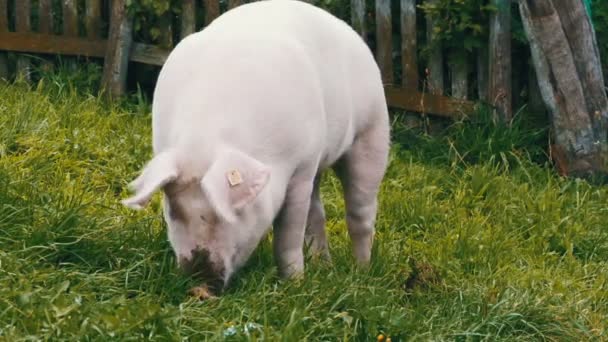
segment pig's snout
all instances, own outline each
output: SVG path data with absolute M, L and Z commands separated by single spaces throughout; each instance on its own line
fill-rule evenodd
M 199 249 L 192 249 L 190 258 L 182 257 L 179 260 L 179 265 L 182 270 L 189 275 L 198 279 L 205 283 L 213 292 L 217 294 L 222 291 L 224 286 L 226 273 L 225 268 L 222 262 L 213 258 L 208 250 L 201 248 Z

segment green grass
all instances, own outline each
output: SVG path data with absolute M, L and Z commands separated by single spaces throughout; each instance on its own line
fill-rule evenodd
M 373 264 L 367 271 L 354 268 L 343 218 L 344 211 L 339 184 L 330 173 L 323 180 L 323 195 L 327 212 L 333 265 L 308 261 L 305 280 L 285 282 L 277 277 L 268 237 L 221 298 L 201 303 L 188 298 L 186 291 L 194 283 L 178 271 L 168 242 L 157 195 L 149 209 L 139 213 L 124 208 L 118 201 L 127 195 L 126 185 L 151 155 L 149 106 L 140 99 L 112 106 L 59 79 L 47 78 L 32 87 L 0 84 L 0 340 L 225 340 L 374 340 L 380 332 L 391 336 L 393 341 L 425 340 L 608 340 L 608 187 L 558 178 L 543 161 L 544 133 L 518 122 L 511 131 L 485 121 L 453 124 L 442 136 L 433 138 L 417 135 L 395 123 L 391 165 L 382 189 Z M 441 279 L 409 290 L 404 286 L 412 271 L 410 259 L 430 266 Z

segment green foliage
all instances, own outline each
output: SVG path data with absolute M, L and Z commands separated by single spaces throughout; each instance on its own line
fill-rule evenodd
M 458 47 L 470 52 L 479 47 L 487 44 L 488 34 L 488 20 L 491 13 L 496 10 L 494 6 L 490 5 L 487 0 L 440 0 L 432 2 L 424 2 L 418 6 L 428 15 L 435 19 L 433 29 L 434 41 L 431 43 L 436 43 L 440 42 L 444 47 Z
M 168 25 L 172 23 L 174 18 L 181 13 L 181 1 L 177 0 L 127 0 L 126 2 L 129 15 L 133 16 L 134 22 L 135 39 L 138 41 L 157 43 L 161 45 L 166 45 L 169 41 L 163 41 L 160 35 L 164 34 L 172 38 L 172 32 L 167 31 Z M 171 46 L 165 46 L 167 49 Z
M 305 279 L 285 282 L 277 277 L 272 256 L 271 237 L 266 238 L 223 297 L 200 304 L 186 296 L 186 290 L 195 283 L 178 271 L 167 240 L 158 194 L 147 210 L 136 212 L 126 209 L 118 202 L 127 195 L 126 186 L 151 155 L 149 105 L 142 101 L 112 106 L 59 78 L 45 78 L 34 86 L 0 84 L 0 336 L 0 340 L 252 340 L 373 340 L 380 332 L 399 340 L 602 340 L 608 333 L 608 273 L 607 188 L 556 177 L 550 169 L 531 162 L 539 132 L 518 122 L 513 132 L 484 121 L 470 126 L 456 122 L 442 137 L 432 138 L 413 134 L 395 122 L 391 165 L 382 185 L 373 263 L 368 270 L 355 269 L 346 230 L 340 181 L 328 173 L 322 183 L 333 262 L 332 266 L 308 259 Z M 442 280 L 406 292 L 403 286 L 412 271 L 410 257 L 431 266 Z M 84 75 L 71 79 L 86 84 Z

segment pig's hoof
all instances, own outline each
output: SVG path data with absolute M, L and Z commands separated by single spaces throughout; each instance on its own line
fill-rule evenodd
M 206 285 L 202 285 L 202 286 L 193 287 L 188 291 L 188 295 L 202 301 L 214 298 L 216 298 L 216 296 L 212 293 L 210 291 Z

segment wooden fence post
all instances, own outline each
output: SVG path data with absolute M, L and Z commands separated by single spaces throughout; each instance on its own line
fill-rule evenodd
M 7 4 L 8 6 L 7 0 L 0 0 L 0 32 L 4 32 L 8 31 L 8 16 L 7 9 L 8 11 Z M 0 79 L 8 79 L 9 74 L 8 69 L 8 61 L 6 53 L 0 51 Z
M 45 34 L 52 34 L 52 11 L 51 0 L 39 0 L 39 11 L 38 9 L 39 17 L 39 32 Z
M 231 9 L 239 6 L 240 4 L 241 6 L 241 0 L 228 0 L 228 9 Z
M 451 86 L 452 96 L 459 99 L 468 99 L 468 79 L 469 67 L 466 58 L 466 52 L 459 49 L 453 49 L 450 53 L 450 60 Z
M 213 20 L 219 16 L 220 12 L 219 4 L 219 0 L 204 0 L 205 12 L 205 21 L 204 25 L 206 26 L 210 24 Z
M 411 90 L 417 90 L 419 79 L 418 74 L 417 51 L 417 31 L 416 8 L 416 0 L 400 0 L 401 30 L 402 80 L 402 87 Z M 412 128 L 417 128 L 421 126 L 421 121 L 418 115 L 406 113 L 404 117 L 404 122 L 407 127 Z
M 15 27 L 17 32 L 29 32 L 31 29 L 31 5 L 30 0 L 22 0 L 15 3 Z M 19 78 L 29 82 L 31 79 L 31 62 L 29 58 L 23 55 L 18 56 L 16 70 L 17 68 L 17 78 Z
M 430 93 L 438 95 L 443 95 L 444 91 L 444 77 L 443 56 L 441 44 L 437 43 L 434 48 L 430 53 L 428 65 L 428 86 Z M 434 20 L 431 16 L 427 14 L 426 21 L 427 44 L 429 44 L 435 40 L 435 35 L 433 31 L 434 26 Z M 431 4 L 436 3 L 436 0 L 427 0 L 427 2 Z
M 86 0 L 86 29 L 87 37 L 92 40 L 96 40 L 100 39 L 101 35 L 101 0 Z
M 411 89 L 417 89 L 419 80 L 418 77 L 417 51 L 416 20 L 416 0 L 401 0 L 401 32 L 402 76 L 402 83 L 403 87 Z
M 376 0 L 376 58 L 382 74 L 382 80 L 385 85 L 392 85 L 394 82 L 393 68 L 392 51 L 392 30 L 391 7 L 391 0 Z
M 183 0 L 182 7 L 181 26 L 180 39 L 182 39 L 196 31 L 196 11 L 195 0 Z
M 51 0 L 39 0 L 38 7 L 38 31 L 43 34 L 47 34 L 49 35 L 53 33 L 53 11 L 52 7 Z M 40 68 L 46 71 L 50 71 L 53 67 L 53 63 L 47 58 L 43 58 L 41 64 Z
M 506 122 L 510 122 L 512 115 L 512 78 L 511 39 L 511 0 L 491 0 L 491 3 L 497 8 L 497 12 L 492 15 L 490 21 L 489 56 L 489 84 L 488 95 L 490 103 L 494 105 L 499 118 Z
M 366 34 L 367 36 L 365 21 L 365 0 L 351 0 L 351 24 L 355 31 L 358 32 L 361 37 L 367 42 Z
M 63 34 L 69 36 L 73 37 L 78 36 L 78 17 L 77 13 L 76 0 L 63 0 L 62 3 L 63 27 Z
M 126 9 L 126 0 L 113 0 L 112 5 L 110 23 L 110 29 L 104 63 L 102 79 L 102 89 L 107 92 L 107 95 L 111 98 L 124 95 L 126 91 L 126 82 L 129 58 L 133 40 L 133 24 L 131 18 L 128 17 Z

